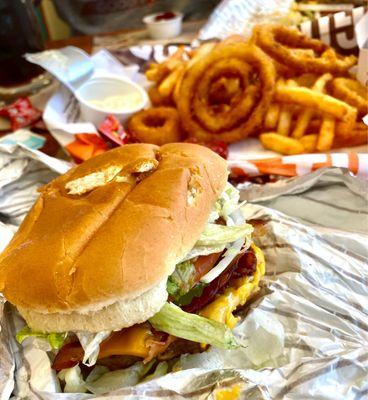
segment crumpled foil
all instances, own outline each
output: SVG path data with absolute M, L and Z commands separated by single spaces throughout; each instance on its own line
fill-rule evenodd
M 205 353 L 181 356 L 176 372 L 146 383 L 121 389 L 105 395 L 73 394 L 56 393 L 60 389 L 45 351 L 28 343 L 21 347 L 14 340 L 15 331 L 23 325 L 14 308 L 0 299 L 0 400 L 6 400 L 11 396 L 18 399 L 77 400 L 90 398 L 105 399 L 223 399 L 225 395 L 237 394 L 241 399 L 302 399 L 311 398 L 339 400 L 368 398 L 368 298 L 367 237 L 368 215 L 366 183 L 350 175 L 345 169 L 323 169 L 301 177 L 264 185 L 243 185 L 241 199 L 249 201 L 243 208 L 246 218 L 255 225 L 254 241 L 263 249 L 268 264 L 260 293 L 252 301 L 250 306 L 239 313 L 242 319 L 234 331 L 244 347 L 229 351 L 212 348 Z M 20 148 L 10 153 L 0 152 L 0 183 L 1 203 L 0 246 L 4 246 L 22 217 L 35 199 L 35 189 L 56 175 L 47 165 L 54 159 L 35 160 Z

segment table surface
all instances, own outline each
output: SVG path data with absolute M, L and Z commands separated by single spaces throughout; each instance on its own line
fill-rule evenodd
M 97 38 L 101 40 L 105 38 L 107 42 L 110 36 L 112 38 L 122 35 L 126 35 L 130 33 L 135 34 L 131 36 L 139 36 L 140 32 L 143 36 L 146 31 L 145 29 L 141 29 L 131 30 L 123 29 L 118 31 L 104 33 L 92 36 L 76 36 L 63 39 L 59 40 L 48 41 L 45 45 L 46 49 L 55 49 L 60 48 L 71 45 L 78 47 L 84 50 L 91 55 L 95 44 L 93 39 Z M 196 21 L 189 21 L 183 23 L 183 31 L 182 35 L 177 38 L 170 39 L 176 41 L 184 36 L 190 38 L 190 40 L 195 37 L 199 30 L 204 24 L 207 20 L 200 20 Z M 146 35 L 147 42 L 152 42 L 148 35 Z
M 45 44 L 46 49 L 55 49 L 60 48 L 71 45 L 78 47 L 84 50 L 89 53 L 93 52 L 92 51 L 93 45 L 93 36 L 74 36 L 76 37 L 71 37 L 59 40 L 49 41 Z

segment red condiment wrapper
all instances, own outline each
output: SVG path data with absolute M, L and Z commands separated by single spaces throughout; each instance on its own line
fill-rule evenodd
M 128 133 L 124 130 L 122 125 L 116 117 L 112 115 L 108 115 L 98 128 L 99 132 L 104 140 L 109 143 L 111 147 L 115 147 L 120 146 L 126 144 L 135 142 Z
M 109 149 L 107 145 L 104 140 L 100 138 L 97 134 L 85 133 L 79 134 L 74 134 L 75 140 L 67 145 L 66 144 L 66 149 L 76 162 L 80 163 L 89 159 L 108 150 Z
M 18 129 L 26 127 L 31 125 L 40 119 L 42 115 L 41 111 L 33 107 L 29 99 L 27 98 L 19 98 L 13 103 L 0 109 L 0 116 L 3 116 L 9 119 L 11 124 L 11 130 L 14 131 Z

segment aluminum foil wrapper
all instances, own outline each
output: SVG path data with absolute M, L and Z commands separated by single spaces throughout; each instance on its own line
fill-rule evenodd
M 245 217 L 255 225 L 254 241 L 264 250 L 267 263 L 266 275 L 260 292 L 248 308 L 239 312 L 242 319 L 234 331 L 243 347 L 229 351 L 213 348 L 201 354 L 182 356 L 176 365 L 176 371 L 158 379 L 132 387 L 126 387 L 105 395 L 94 396 L 89 394 L 62 394 L 45 350 L 29 342 L 21 346 L 15 342 L 14 334 L 23 323 L 11 305 L 0 299 L 0 400 L 6 400 L 11 396 L 18 399 L 77 400 L 94 398 L 103 399 L 223 399 L 227 398 L 272 399 L 298 399 L 311 398 L 339 400 L 368 398 L 368 297 L 367 240 L 368 213 L 366 197 L 367 190 L 366 183 L 351 176 L 344 168 L 321 169 L 305 176 L 265 185 L 243 185 L 241 198 L 248 201 L 243 210 Z M 1 205 L 0 244 L 3 248 L 35 198 L 36 188 L 55 176 L 60 162 L 15 147 L 11 153 L 0 149 L 0 181 Z

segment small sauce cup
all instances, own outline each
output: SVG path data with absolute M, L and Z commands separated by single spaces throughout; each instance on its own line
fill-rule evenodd
M 118 118 L 120 122 L 124 123 L 130 116 L 144 108 L 148 103 L 148 97 L 146 92 L 142 87 L 130 80 L 114 77 L 97 77 L 89 80 L 84 83 L 75 91 L 75 95 L 80 104 L 81 116 L 84 121 L 93 123 L 97 127 L 102 123 L 107 116 L 112 114 Z
M 156 20 L 156 17 L 163 15 L 162 11 L 161 13 L 157 13 L 148 15 L 143 18 L 143 21 L 147 28 L 150 36 L 154 39 L 164 39 L 173 38 L 181 34 L 182 27 L 182 22 L 183 14 L 177 12 L 173 12 L 174 16 L 169 19 L 164 19 Z

